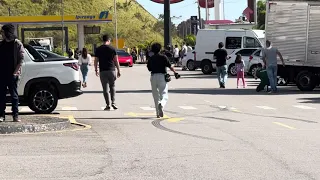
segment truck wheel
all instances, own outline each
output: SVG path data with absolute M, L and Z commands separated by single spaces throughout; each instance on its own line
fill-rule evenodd
M 204 61 L 202 64 L 202 70 L 203 74 L 212 74 L 213 73 L 213 69 L 212 64 L 210 61 Z
M 196 68 L 195 69 L 195 64 L 193 60 L 188 60 L 187 65 L 188 70 L 190 71 L 194 71 Z
M 28 100 L 28 105 L 31 110 L 38 114 L 48 114 L 52 112 L 56 109 L 58 102 L 58 97 L 56 93 L 53 88 L 48 87 L 44 86 L 43 86 L 33 89 L 29 95 Z
M 235 64 L 234 63 L 229 65 L 229 69 L 228 69 L 230 74 L 233 76 L 236 76 L 237 74 L 237 72 Z
M 303 71 L 299 73 L 298 74 L 296 78 L 296 83 L 298 88 L 302 91 L 312 91 L 316 86 L 316 79 L 314 74 L 310 72 L 306 71 Z

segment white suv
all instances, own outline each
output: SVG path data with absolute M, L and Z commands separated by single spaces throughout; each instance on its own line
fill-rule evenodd
M 29 45 L 24 45 L 25 49 L 24 55 L 24 59 L 22 67 L 22 73 L 20 79 L 18 83 L 18 91 L 20 106 L 27 106 L 36 113 L 50 113 L 54 111 L 57 106 L 59 98 L 60 99 L 68 98 L 78 96 L 82 94 L 78 62 L 77 60 L 64 57 L 63 56 L 55 58 L 47 59 L 43 58 L 34 48 Z M 7 103 L 10 103 L 11 99 L 9 94 L 7 94 Z

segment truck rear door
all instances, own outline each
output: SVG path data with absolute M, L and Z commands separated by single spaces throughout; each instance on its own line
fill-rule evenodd
M 308 65 L 320 66 L 320 6 L 318 5 L 310 5 L 309 8 L 309 21 L 308 40 L 308 46 L 307 61 Z

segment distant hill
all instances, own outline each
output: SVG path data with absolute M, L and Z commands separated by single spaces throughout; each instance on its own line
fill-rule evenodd
M 118 37 L 126 39 L 126 45 L 130 47 L 145 43 L 147 41 L 157 41 L 162 42 L 163 38 L 162 31 L 154 28 L 160 28 L 156 25 L 158 20 L 149 13 L 138 3 L 134 0 L 117 0 L 118 20 Z M 61 15 L 61 0 L 0 0 L 0 16 L 8 16 L 10 6 L 10 14 L 13 16 L 23 16 L 30 15 L 34 16 L 39 15 Z M 113 13 L 113 0 L 64 0 L 64 15 L 79 15 L 96 14 L 104 10 L 109 10 L 112 15 Z M 31 32 L 26 36 L 31 37 L 40 37 L 49 36 L 54 37 L 55 45 L 61 47 L 61 32 Z M 70 43 L 71 47 L 75 47 L 77 42 L 76 31 L 76 25 L 66 25 L 69 27 Z M 107 32 L 114 36 L 114 27 L 112 22 L 107 24 L 99 24 L 102 28 L 102 32 Z M 86 42 L 89 46 L 94 43 L 99 43 L 99 35 L 86 35 Z

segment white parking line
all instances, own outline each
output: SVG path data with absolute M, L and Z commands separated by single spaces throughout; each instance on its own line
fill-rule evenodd
M 295 105 L 292 107 L 294 107 L 307 110 L 315 109 L 317 109 L 312 107 L 301 105 Z
M 258 108 L 268 110 L 274 110 L 276 109 L 271 107 L 265 106 L 255 106 Z
M 20 112 L 33 112 L 30 108 L 26 107 L 24 107 L 20 109 Z
M 139 107 L 143 110 L 148 111 L 154 111 L 155 109 L 156 108 L 148 107 Z
M 217 106 L 222 109 L 226 109 L 228 107 L 226 106 Z
M 179 108 L 187 110 L 193 110 L 197 109 L 197 108 L 190 106 L 179 106 Z
M 77 107 L 62 107 L 61 109 L 64 111 L 77 111 L 78 110 Z

